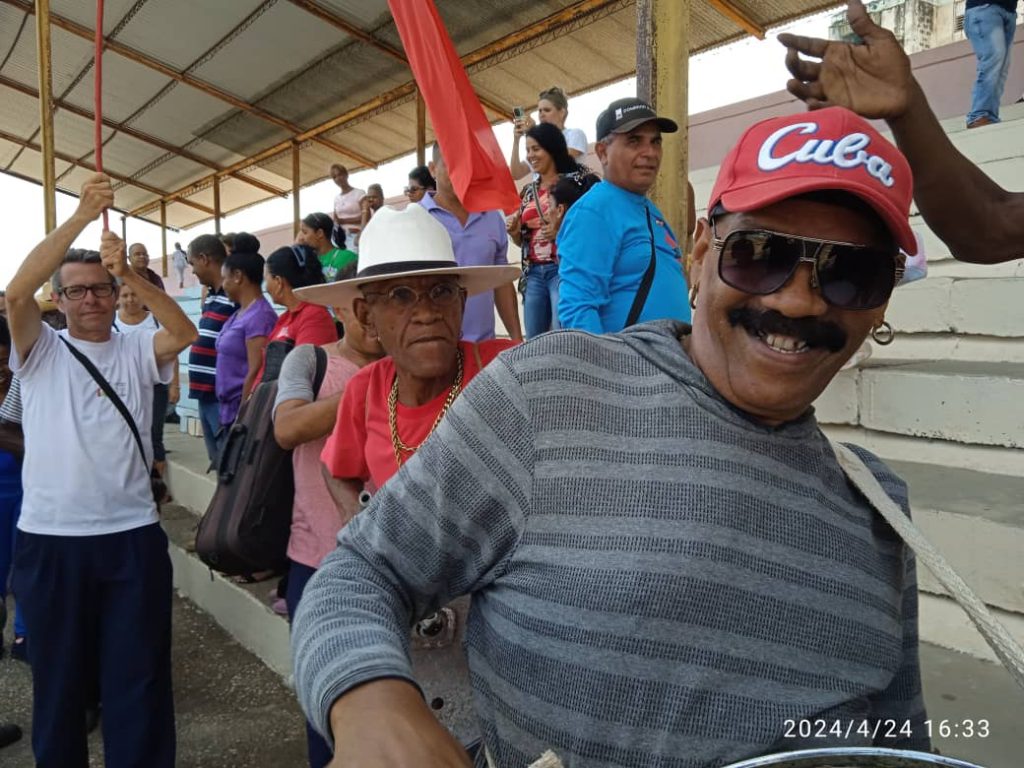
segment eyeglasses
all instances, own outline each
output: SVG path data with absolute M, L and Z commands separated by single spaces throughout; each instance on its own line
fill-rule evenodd
M 427 189 L 422 186 L 408 186 L 404 188 L 404 194 L 409 195 L 415 192 L 425 191 Z
M 442 282 L 432 286 L 426 291 L 418 291 L 408 286 L 396 286 L 385 292 L 374 292 L 364 291 L 365 297 L 383 297 L 383 301 L 392 309 L 403 311 L 409 311 L 418 304 L 422 297 L 426 297 L 435 307 L 444 308 L 454 305 L 464 293 L 464 289 L 456 282 Z
M 77 301 L 83 299 L 87 292 L 91 292 L 95 298 L 100 299 L 108 298 L 114 295 L 117 287 L 112 283 L 106 282 L 97 284 L 83 285 L 76 285 L 66 286 L 60 289 L 58 292 L 68 300 Z
M 864 310 L 876 308 L 884 304 L 901 278 L 905 268 L 904 260 L 896 250 L 884 248 L 802 237 L 762 230 L 739 230 L 731 232 L 723 239 L 719 238 L 712 219 L 712 245 L 720 251 L 718 273 L 723 282 L 735 289 L 755 295 L 767 295 L 777 291 L 787 284 L 801 263 L 813 264 L 812 283 L 829 305 L 845 310 Z

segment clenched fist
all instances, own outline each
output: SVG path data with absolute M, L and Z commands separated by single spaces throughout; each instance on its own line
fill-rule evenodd
M 129 272 L 129 267 L 126 256 L 125 242 L 111 231 L 103 231 L 101 238 L 100 256 L 102 264 L 114 278 L 121 278 Z
M 97 173 L 90 176 L 82 186 L 76 214 L 91 221 L 95 219 L 105 210 L 114 206 L 114 194 L 110 177 L 101 173 Z

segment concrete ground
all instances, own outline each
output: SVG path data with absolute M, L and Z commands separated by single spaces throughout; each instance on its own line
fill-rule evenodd
M 228 765 L 250 768 L 297 768 L 306 765 L 304 721 L 293 695 L 278 676 L 236 642 L 209 617 L 186 600 L 175 595 L 173 613 L 173 659 L 178 753 L 177 768 L 221 768 Z M 0 764 L 6 768 L 32 768 L 31 740 L 31 680 L 29 667 L 6 656 L 0 662 L 0 721 L 15 722 L 26 732 L 23 740 L 0 751 Z M 99 729 L 90 736 L 91 766 L 102 766 L 102 741 Z M 4 648 L 10 645 L 9 626 Z

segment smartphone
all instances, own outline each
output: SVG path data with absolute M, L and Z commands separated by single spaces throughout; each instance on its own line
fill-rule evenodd
M 521 106 L 513 106 L 513 113 L 514 121 L 520 121 L 524 119 L 526 115 L 524 108 Z

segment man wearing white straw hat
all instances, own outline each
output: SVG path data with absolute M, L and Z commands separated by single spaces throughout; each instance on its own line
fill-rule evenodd
M 410 206 L 402 211 L 382 207 L 361 235 L 360 270 L 354 278 L 295 291 L 304 300 L 329 306 L 351 307 L 358 321 L 379 339 L 387 357 L 363 369 L 347 386 L 335 428 L 322 457 L 335 478 L 374 482 L 379 488 L 431 433 L 466 383 L 495 357 L 515 343 L 505 340 L 488 340 L 476 344 L 460 341 L 463 315 L 467 297 L 508 284 L 519 276 L 518 266 L 458 266 L 448 231 L 421 206 Z

